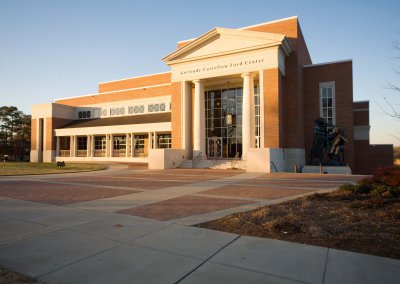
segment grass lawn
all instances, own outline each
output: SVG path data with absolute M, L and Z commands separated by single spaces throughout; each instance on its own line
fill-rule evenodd
M 70 163 L 66 162 L 64 167 L 59 170 L 56 165 L 56 163 L 40 163 L 18 162 L 0 162 L 0 176 L 17 175 L 53 174 L 58 173 L 83 172 L 81 171 L 94 171 L 106 169 L 106 165 L 100 164 L 95 164 L 87 163 L 89 164 L 79 163 Z
M 229 232 L 244 235 L 276 239 L 338 249 L 400 259 L 400 169 L 394 169 L 361 181 L 354 185 L 343 186 L 337 191 L 329 193 L 318 193 L 294 200 L 264 207 L 247 212 L 234 214 L 221 219 L 197 225 L 199 227 Z

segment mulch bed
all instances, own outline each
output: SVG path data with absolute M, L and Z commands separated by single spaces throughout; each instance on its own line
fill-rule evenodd
M 221 219 L 197 225 L 201 227 L 244 235 L 276 239 L 313 245 L 357 252 L 400 259 L 400 198 L 384 198 L 370 194 L 356 195 L 347 191 L 336 191 L 330 193 L 316 194 L 279 204 L 263 207 L 249 212 L 234 214 Z
M 43 282 L 35 279 L 30 278 L 16 272 L 11 271 L 6 269 L 2 267 L 0 267 L 0 283 L 3 284 L 44 284 Z

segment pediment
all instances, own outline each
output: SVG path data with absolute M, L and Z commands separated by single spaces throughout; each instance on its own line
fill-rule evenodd
M 281 34 L 276 34 L 261 32 L 248 31 L 222 28 L 215 28 L 186 45 L 178 49 L 163 59 L 168 65 L 180 62 L 184 62 L 194 60 L 229 54 L 236 53 L 275 46 L 281 46 L 287 55 L 290 53 L 290 46 L 285 36 Z

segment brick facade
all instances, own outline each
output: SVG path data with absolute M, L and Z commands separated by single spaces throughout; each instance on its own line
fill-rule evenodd
M 285 35 L 290 44 L 291 52 L 285 59 L 285 69 L 273 68 L 261 70 L 260 74 L 264 83 L 263 104 L 264 148 L 304 149 L 307 157 L 310 152 L 313 138 L 314 120 L 320 116 L 320 83 L 327 82 L 335 82 L 336 125 L 343 129 L 349 141 L 346 145 L 345 156 L 348 163 L 355 173 L 371 173 L 373 167 L 380 165 L 390 165 L 393 154 L 389 145 L 369 145 L 369 140 L 354 140 L 354 126 L 369 126 L 369 102 L 353 102 L 353 92 L 352 61 L 312 65 L 312 61 L 297 18 L 293 17 L 287 19 L 244 28 L 240 30 L 280 34 Z M 150 75 L 114 81 L 99 83 L 97 94 L 79 97 L 56 100 L 56 104 L 71 106 L 83 106 L 137 99 L 143 99 L 167 96 L 171 96 L 171 125 L 172 149 L 182 149 L 182 94 L 182 82 L 171 82 L 171 72 Z M 45 149 L 56 149 L 56 143 L 53 130 L 63 126 L 72 120 L 61 119 L 55 117 L 45 118 Z M 37 150 L 37 119 L 32 119 L 32 150 Z M 189 40 L 178 43 L 178 48 L 185 46 L 194 40 Z M 371 155 L 375 157 L 372 162 Z M 260 69 L 253 72 L 258 73 Z
M 304 130 L 305 144 L 306 154 L 310 153 L 313 139 L 314 120 L 320 116 L 320 90 L 319 84 L 325 82 L 335 82 L 336 125 L 342 129 L 349 140 L 346 144 L 345 155 L 346 162 L 352 167 L 354 164 L 354 145 L 353 98 L 352 71 L 352 61 L 343 62 L 311 66 L 304 68 L 304 118 L 305 125 Z

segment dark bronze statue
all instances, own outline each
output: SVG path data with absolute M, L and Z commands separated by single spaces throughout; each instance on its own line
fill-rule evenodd
M 346 136 L 344 135 L 344 131 L 338 127 L 326 122 L 323 118 L 320 117 L 315 120 L 315 124 L 314 133 L 313 143 L 309 159 L 309 164 L 338 165 L 345 165 L 345 160 L 344 156 L 345 144 L 348 140 Z

